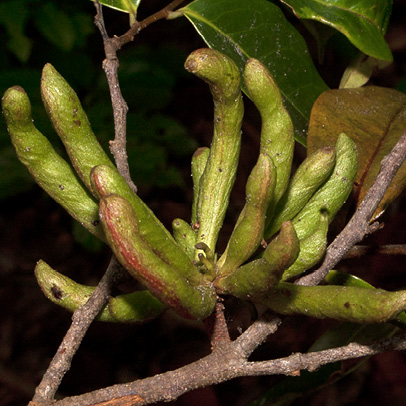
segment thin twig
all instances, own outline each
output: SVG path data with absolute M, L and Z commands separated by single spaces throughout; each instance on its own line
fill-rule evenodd
M 299 279 L 297 283 L 301 285 L 316 285 L 322 281 L 327 274 L 344 256 L 352 247 L 363 239 L 371 230 L 369 223 L 372 216 L 399 168 L 403 162 L 406 156 L 406 130 L 390 153 L 382 159 L 380 170 L 373 184 L 368 191 L 364 199 L 351 219 L 341 233 L 335 239 L 328 248 L 322 265 L 312 273 Z
M 103 63 L 103 67 L 108 81 L 113 109 L 115 136 L 113 141 L 110 141 L 110 150 L 114 157 L 116 164 L 118 170 L 135 193 L 137 189 L 131 178 L 129 169 L 126 145 L 127 142 L 126 137 L 127 133 L 126 128 L 126 122 L 128 107 L 122 95 L 118 78 L 118 70 L 119 62 L 117 56 L 117 42 L 113 39 L 109 39 L 104 23 L 102 8 L 98 1 L 96 0 L 95 5 L 97 12 L 95 18 L 95 25 L 99 28 L 103 41 L 106 58 Z
M 39 402 L 52 401 L 61 382 L 65 374 L 70 368 L 72 359 L 76 352 L 91 323 L 108 300 L 112 286 L 116 284 L 124 275 L 121 265 L 116 260 L 113 256 L 105 273 L 88 301 L 80 308 L 75 311 L 72 317 L 72 323 L 61 343 L 56 353 L 36 390 L 33 398 L 33 402 Z
M 157 12 L 146 18 L 140 22 L 136 21 L 127 32 L 119 37 L 115 37 L 115 40 L 119 49 L 120 48 L 127 43 L 133 41 L 135 36 L 139 34 L 140 31 L 159 20 L 168 18 L 171 12 L 186 0 L 175 0 Z
M 359 258 L 367 254 L 372 255 L 406 255 L 406 244 L 390 244 L 392 245 L 372 246 L 367 246 L 357 245 L 351 248 L 343 258 L 344 259 Z
M 260 375 L 266 375 L 281 374 L 290 375 L 296 371 L 305 370 L 313 372 L 323 365 L 335 362 L 375 355 L 387 351 L 400 351 L 406 349 L 406 333 L 387 338 L 378 340 L 369 344 L 359 344 L 355 342 L 342 347 L 335 348 L 314 352 L 293 354 L 285 358 L 277 359 L 269 361 L 252 362 L 244 368 L 248 376 Z

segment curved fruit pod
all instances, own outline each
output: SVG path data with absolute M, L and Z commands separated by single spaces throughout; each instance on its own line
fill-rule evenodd
M 140 291 L 126 294 L 110 298 L 108 303 L 101 311 L 96 319 L 100 321 L 131 323 L 139 323 L 146 322 L 155 318 L 165 311 L 166 307 L 148 291 Z M 54 303 L 72 312 L 73 312 L 86 303 L 96 287 L 87 286 L 77 283 L 71 279 L 53 269 L 43 261 L 39 260 L 35 268 L 35 275 L 40 286 L 45 296 Z
M 322 212 L 320 215 L 319 223 L 315 230 L 309 235 L 300 241 L 300 252 L 295 262 L 283 273 L 282 280 L 285 281 L 291 278 L 299 275 L 308 270 L 318 263 L 323 257 L 325 253 L 327 245 L 328 217 L 326 213 Z
M 90 172 L 93 167 L 100 164 L 109 165 L 115 167 L 101 146 L 93 132 L 87 117 L 76 94 L 66 81 L 56 70 L 52 65 L 48 63 L 44 66 L 41 81 L 41 93 L 43 102 L 47 112 L 56 131 L 63 143 L 69 156 L 73 166 L 85 185 L 91 190 L 90 179 Z
M 193 261 L 195 253 L 196 233 L 188 223 L 181 219 L 178 218 L 173 220 L 172 225 L 174 238 L 178 244 L 184 251 L 191 261 Z
M 73 218 L 79 222 L 89 231 L 100 239 L 105 240 L 103 231 L 98 218 L 98 205 L 79 180 L 72 167 L 62 158 L 57 154 L 46 137 L 41 134 L 33 124 L 30 101 L 24 90 L 19 85 L 6 90 L 2 100 L 2 106 L 9 133 L 18 158 L 27 168 L 39 186 L 43 189 L 69 213 Z
M 265 297 L 261 299 L 261 302 L 270 309 L 275 312 L 286 315 L 290 315 L 299 314 L 317 318 L 330 318 L 350 322 L 367 324 L 370 323 L 382 323 L 396 318 L 398 314 L 406 309 L 406 291 L 391 292 L 380 289 L 367 289 L 359 287 L 325 286 L 301 286 L 285 282 L 281 282 L 278 286 L 270 290 Z
M 206 166 L 210 151 L 210 149 L 206 147 L 199 147 L 194 153 L 192 157 L 191 168 L 192 177 L 194 194 L 193 195 L 192 213 L 191 220 L 192 224 L 195 224 L 197 221 L 197 207 L 199 198 L 200 184 L 200 180 Z
M 194 284 L 192 280 L 187 280 L 178 270 L 158 257 L 147 243 L 140 236 L 136 215 L 130 203 L 119 195 L 109 195 L 100 199 L 99 214 L 108 242 L 120 263 L 128 270 L 131 275 L 145 285 L 152 294 L 165 304 L 173 309 L 183 317 L 194 319 L 202 319 L 207 317 L 214 311 L 216 300 L 216 295 L 210 284 Z
M 226 294 L 231 294 L 242 299 L 252 299 L 263 295 L 272 287 L 278 284 L 285 269 L 289 267 L 296 259 L 299 253 L 299 241 L 291 222 L 283 222 L 279 235 L 267 246 L 262 258 L 254 260 L 238 268 L 228 276 L 216 279 L 214 283 L 219 293 Z
M 176 242 L 173 237 L 151 210 L 130 187 L 119 173 L 117 169 L 108 165 L 98 165 L 92 169 L 90 176 L 92 187 L 99 199 L 111 194 L 115 194 L 119 195 L 128 201 L 132 206 L 136 214 L 138 222 L 138 229 L 141 237 L 160 258 L 177 269 L 185 277 L 197 284 L 202 278 L 200 274 L 188 256 Z
M 323 147 L 316 151 L 304 160 L 296 171 L 289 184 L 288 188 L 276 207 L 272 218 L 264 234 L 266 240 L 279 230 L 281 224 L 285 221 L 291 220 L 300 212 L 312 196 L 329 177 L 335 164 L 335 151 L 333 147 Z
M 243 105 L 240 87 L 240 72 L 235 63 L 228 57 L 213 49 L 199 49 L 190 54 L 185 63 L 186 69 L 208 83 L 213 97 L 214 109 L 214 132 L 208 160 L 199 184 L 199 195 L 197 205 L 197 221 L 199 225 L 197 241 L 204 242 L 214 253 L 220 229 L 223 223 L 231 191 L 235 180 L 238 163 L 241 141 L 241 126 L 243 114 Z
M 246 186 L 246 202 L 230 238 L 224 254 L 217 263 L 219 275 L 226 276 L 231 273 L 253 255 L 258 248 L 263 238 L 267 208 L 272 198 L 277 178 L 275 167 L 271 158 L 266 153 L 260 153 L 258 160 L 251 172 L 248 178 Z
M 350 194 L 357 171 L 357 160 L 358 156 L 355 144 L 346 134 L 342 133 L 338 137 L 335 147 L 336 153 L 336 163 L 332 172 L 328 179 L 317 191 L 292 221 L 299 238 L 302 239 L 313 232 L 318 223 L 320 211 L 324 210 L 327 212 L 329 223 L 331 222 Z
M 276 204 L 285 192 L 289 182 L 294 150 L 294 133 L 293 124 L 291 118 L 284 106 L 282 97 L 278 88 L 272 76 L 265 66 L 258 60 L 252 58 L 247 61 L 244 71 L 244 79 L 248 92 L 249 96 L 256 106 L 260 113 L 262 122 L 261 135 L 261 152 L 267 153 L 272 159 L 276 167 L 277 173 L 277 183 L 275 187 L 274 196 L 269 208 L 268 217 L 269 218 Z

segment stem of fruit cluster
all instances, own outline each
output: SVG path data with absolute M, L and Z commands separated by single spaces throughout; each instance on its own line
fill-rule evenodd
M 97 0 L 95 2 L 97 13 L 95 17 L 95 24 L 98 28 L 102 36 L 106 58 L 103 63 L 103 68 L 105 72 L 109 86 L 113 110 L 115 136 L 114 140 L 110 141 L 110 150 L 114 157 L 118 171 L 123 176 L 134 192 L 137 192 L 137 188 L 131 179 L 127 156 L 126 142 L 126 130 L 128 106 L 122 95 L 118 78 L 118 70 L 119 62 L 117 56 L 117 50 L 122 46 L 113 38 L 109 38 L 104 23 L 102 8 Z

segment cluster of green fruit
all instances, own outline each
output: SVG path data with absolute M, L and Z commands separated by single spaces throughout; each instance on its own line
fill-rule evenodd
M 249 95 L 261 114 L 262 126 L 259 157 L 246 183 L 246 201 L 224 253 L 217 259 L 216 246 L 236 175 L 241 145 L 241 124 L 244 110 L 241 92 L 241 73 L 233 61 L 219 52 L 211 49 L 200 49 L 190 55 L 185 64 L 186 69 L 208 83 L 214 101 L 214 132 L 211 148 L 198 148 L 192 159 L 192 173 L 194 189 L 191 223 L 178 219 L 173 220 L 173 235 L 165 228 L 148 207 L 127 184 L 96 139 L 76 94 L 54 68 L 48 64 L 44 67 L 41 85 L 42 98 L 49 116 L 69 155 L 72 166 L 57 154 L 49 142 L 33 125 L 29 98 L 21 87 L 9 88 L 3 97 L 2 104 L 10 135 L 20 161 L 26 166 L 39 185 L 89 231 L 109 245 L 118 260 L 148 290 L 112 297 L 98 317 L 104 321 L 139 322 L 154 318 L 169 307 L 185 318 L 204 319 L 213 312 L 218 296 L 226 294 L 264 304 L 273 311 L 284 314 L 305 314 L 315 317 L 327 317 L 365 323 L 379 322 L 394 318 L 406 307 L 406 291 L 394 292 L 358 287 L 328 286 L 301 286 L 288 282 L 318 264 L 326 249 L 328 226 L 349 195 L 357 169 L 357 153 L 353 141 L 344 134 L 339 134 L 335 147 L 323 147 L 305 159 L 291 179 L 291 170 L 294 146 L 293 126 L 272 76 L 258 60 L 249 59 L 242 74 Z M 40 260 L 36 267 L 36 276 L 43 291 L 50 300 L 72 311 L 85 303 L 94 288 L 81 285 L 62 275 Z

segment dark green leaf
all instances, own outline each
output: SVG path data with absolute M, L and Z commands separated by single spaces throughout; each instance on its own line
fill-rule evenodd
M 325 281 L 329 284 L 335 285 L 350 286 L 355 286 L 372 289 L 374 287 L 367 282 L 360 278 L 350 274 L 334 271 L 336 270 L 331 270 L 325 278 Z
M 246 61 L 250 58 L 256 58 L 266 65 L 274 77 L 285 100 L 286 106 L 295 125 L 295 134 L 298 141 L 305 144 L 305 135 L 311 107 L 318 95 L 327 88 L 317 72 L 310 57 L 304 40 L 286 19 L 279 8 L 265 0 L 220 0 L 216 1 L 202 0 L 196 0 L 181 10 L 209 46 L 218 50 L 232 58 L 237 64 L 242 72 Z
M 376 58 L 391 61 L 393 58 L 390 50 L 383 36 L 386 30 L 390 14 L 392 2 L 391 0 L 375 0 L 372 5 L 370 0 L 363 0 L 355 2 L 350 2 L 347 0 L 281 0 L 285 3 L 290 6 L 299 18 L 316 20 L 333 27 L 346 36 L 352 44 L 366 54 Z

